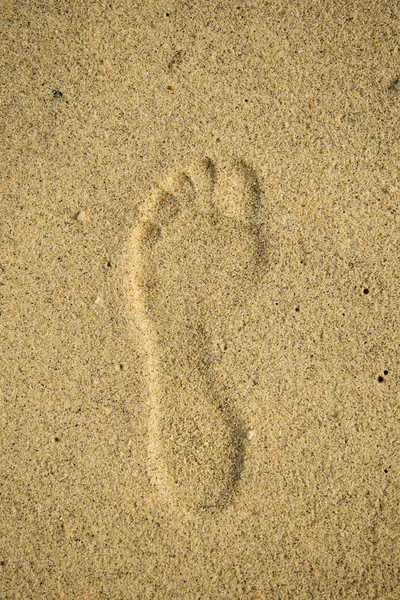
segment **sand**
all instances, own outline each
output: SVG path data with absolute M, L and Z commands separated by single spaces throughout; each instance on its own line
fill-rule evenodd
M 1 289 L 0 407 L 0 599 L 230 599 L 295 600 L 351 598 L 399 600 L 399 260 L 399 4 L 393 1 L 229 2 L 29 1 L 1 2 L 0 103 L 1 146 L 0 263 Z

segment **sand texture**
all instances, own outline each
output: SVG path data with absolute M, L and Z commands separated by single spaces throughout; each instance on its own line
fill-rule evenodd
M 399 489 L 400 222 L 399 97 L 400 92 L 399 3 L 379 1 L 324 1 L 164 2 L 21 0 L 0 2 L 0 193 L 0 600 L 223 600 L 400 600 Z

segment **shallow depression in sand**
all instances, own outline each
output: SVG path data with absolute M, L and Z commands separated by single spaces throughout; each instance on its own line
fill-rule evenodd
M 220 164 L 203 157 L 191 164 L 187 170 L 171 178 L 144 203 L 132 236 L 129 250 L 130 286 L 135 316 L 141 330 L 147 357 L 149 399 L 149 473 L 159 492 L 179 510 L 198 511 L 222 508 L 231 500 L 241 476 L 248 442 L 246 424 L 241 422 L 230 397 L 229 388 L 218 378 L 213 350 L 224 326 L 225 315 L 235 307 L 243 305 L 262 274 L 265 258 L 264 225 L 261 218 L 261 194 L 257 178 L 253 170 L 242 161 L 236 159 Z

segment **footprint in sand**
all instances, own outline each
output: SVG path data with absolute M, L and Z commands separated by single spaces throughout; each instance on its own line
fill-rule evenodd
M 129 288 L 133 298 L 134 315 L 141 329 L 147 353 L 150 405 L 149 426 L 149 469 L 153 481 L 169 503 L 182 510 L 197 511 L 221 508 L 230 500 L 241 476 L 246 446 L 246 431 L 235 412 L 230 400 L 229 386 L 222 382 L 216 367 L 216 340 L 221 339 L 227 315 L 243 306 L 260 278 L 265 255 L 263 225 L 260 218 L 261 196 L 257 179 L 253 170 L 242 161 L 233 160 L 218 169 L 210 159 L 201 159 L 159 188 L 142 207 L 138 222 L 133 231 L 129 253 L 130 275 Z

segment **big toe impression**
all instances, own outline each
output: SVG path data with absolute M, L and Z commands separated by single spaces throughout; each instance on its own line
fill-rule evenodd
M 222 213 L 240 222 L 247 224 L 253 224 L 257 219 L 258 213 L 260 209 L 261 197 L 257 176 L 252 168 L 242 160 L 236 159 L 230 159 L 223 166 L 219 174 L 218 182 L 218 186 L 216 194 L 218 204 Z

